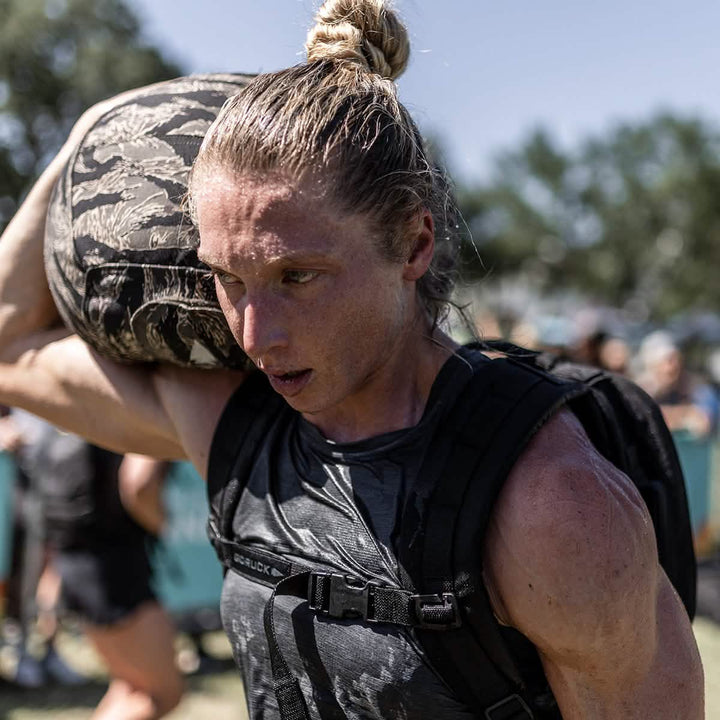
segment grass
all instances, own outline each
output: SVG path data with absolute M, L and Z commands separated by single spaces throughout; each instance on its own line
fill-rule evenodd
M 56 686 L 37 690 L 18 690 L 0 687 L 0 720 L 88 720 L 105 687 L 104 678 L 90 650 L 78 638 L 68 638 L 61 650 L 76 668 L 91 673 L 92 681 L 80 687 L 70 688 Z M 168 716 L 166 720 L 194 720 L 210 718 L 214 720 L 246 720 L 245 703 L 241 683 L 231 660 L 226 640 L 219 632 L 207 636 L 208 651 L 217 659 L 217 668 L 214 672 L 187 676 L 188 689 L 182 704 Z M 720 718 L 720 625 L 699 617 L 694 626 L 705 668 L 706 684 L 706 718 Z

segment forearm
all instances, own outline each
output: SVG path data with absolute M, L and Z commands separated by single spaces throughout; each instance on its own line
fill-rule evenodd
M 132 95 L 134 91 L 130 91 L 95 105 L 85 112 L 74 126 L 66 142 L 42 174 L 33 187 L 0 238 L 0 347 L 16 339 L 50 327 L 60 321 L 49 289 L 45 273 L 43 252 L 47 211 L 54 187 L 69 160 L 88 131 L 102 115 Z

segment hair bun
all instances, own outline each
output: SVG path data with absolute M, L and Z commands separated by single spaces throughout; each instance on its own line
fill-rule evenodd
M 317 12 L 315 25 L 308 34 L 306 46 L 308 62 L 330 59 L 341 60 L 356 64 L 393 81 L 403 73 L 408 61 L 410 48 L 406 29 L 394 11 L 390 10 L 383 0 L 326 0 Z

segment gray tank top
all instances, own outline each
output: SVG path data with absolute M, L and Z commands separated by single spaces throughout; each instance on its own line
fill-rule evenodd
M 471 371 L 460 355 L 447 361 L 434 383 L 424 415 L 417 426 L 349 444 L 337 444 L 326 440 L 315 427 L 289 408 L 274 423 L 263 440 L 233 521 L 234 540 L 270 550 L 309 566 L 400 587 L 395 546 L 408 488 L 413 484 L 428 447 L 428 441 L 447 407 L 452 405 Z M 460 720 L 475 717 L 455 697 L 429 663 L 411 630 L 388 625 L 368 625 L 356 620 L 339 620 L 316 616 L 301 599 L 282 596 L 275 599 L 274 619 L 281 650 L 301 686 L 312 718 L 351 718 Z M 223 623 L 244 681 L 250 718 L 280 718 L 273 690 L 268 647 L 263 627 L 263 612 L 272 590 L 229 571 L 225 578 L 221 604 Z M 232 432 L 232 419 L 224 415 L 215 436 Z

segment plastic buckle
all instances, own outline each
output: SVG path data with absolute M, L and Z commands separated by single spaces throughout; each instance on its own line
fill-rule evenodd
M 522 698 L 518 694 L 513 694 L 485 710 L 485 718 L 488 720 L 533 720 L 534 716 L 531 710 Z
M 441 630 L 457 628 L 461 626 L 461 618 L 455 595 L 451 593 L 445 593 L 441 594 L 421 595 L 412 596 L 415 608 L 415 614 L 418 621 L 417 627 L 426 629 Z M 444 608 L 452 608 L 453 618 L 451 622 L 447 622 L 441 621 L 435 622 L 425 619 L 425 615 L 424 610 L 428 605 L 433 606 L 441 605 Z
M 368 617 L 370 590 L 373 584 L 368 582 L 361 585 L 352 585 L 347 577 L 339 574 L 330 574 L 323 576 L 329 579 L 329 587 L 327 608 L 318 608 L 319 612 L 323 615 L 335 618 L 360 617 L 369 621 L 373 621 Z

